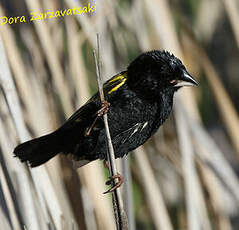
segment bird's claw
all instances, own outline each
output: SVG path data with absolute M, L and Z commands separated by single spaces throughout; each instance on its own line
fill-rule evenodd
M 106 101 L 103 101 L 102 104 L 102 106 L 100 110 L 98 110 L 97 115 L 99 117 L 105 114 L 109 111 L 110 103 Z
M 105 184 L 108 185 L 113 184 L 115 179 L 119 179 L 118 180 L 117 184 L 116 182 L 114 186 L 102 194 L 106 194 L 112 192 L 118 188 L 120 187 L 123 182 L 123 178 L 118 172 L 117 174 L 109 178 L 108 182 L 107 180 Z
M 103 101 L 102 104 L 101 110 L 100 108 L 97 112 L 97 115 L 91 126 L 86 130 L 85 135 L 85 136 L 89 136 L 91 132 L 99 117 L 100 117 L 108 112 L 109 110 L 110 103 L 106 101 Z

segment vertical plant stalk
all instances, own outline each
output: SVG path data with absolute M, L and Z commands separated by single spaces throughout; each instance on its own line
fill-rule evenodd
M 185 195 L 186 206 L 188 217 L 188 228 L 192 230 L 200 230 L 200 221 L 198 200 L 197 191 L 196 181 L 198 180 L 195 166 L 192 141 L 191 142 L 189 128 L 187 123 L 185 117 L 178 100 L 175 104 L 176 108 L 175 107 L 176 123 L 179 141 L 179 145 L 181 150 L 182 156 L 182 164 L 184 177 Z
M 34 196 L 33 196 L 31 184 L 29 181 L 28 174 L 26 168 L 22 167 L 23 165 L 19 163 L 16 163 L 15 169 L 17 173 L 17 177 L 21 182 L 21 186 L 19 186 L 20 192 L 19 191 L 21 203 L 23 211 L 23 215 L 26 226 L 27 229 L 31 229 L 36 230 L 40 229 L 39 221 L 38 217 L 40 212 L 43 210 L 44 213 L 47 213 L 44 207 L 43 199 L 42 194 L 48 202 L 49 206 L 48 207 L 52 216 L 54 223 L 58 229 L 61 225 L 60 219 L 61 221 L 62 212 L 58 203 L 58 199 L 55 199 L 55 195 L 51 195 L 54 190 L 48 177 L 44 167 L 35 169 L 36 170 L 30 170 L 30 173 L 33 179 L 34 184 L 41 206 L 37 208 L 35 206 Z M 4 47 L 0 36 L 0 64 L 1 68 L 0 75 L 0 85 L 2 85 L 6 98 L 11 116 L 15 125 L 16 131 L 18 135 L 21 142 L 23 142 L 31 138 L 25 126 L 22 114 L 18 97 L 16 90 L 8 64 L 6 57 Z M 48 189 L 40 189 L 46 187 Z
M 225 7 L 225 9 L 228 15 L 232 28 L 236 42 L 238 49 L 239 47 L 239 28 L 238 26 L 239 14 L 237 2 L 234 0 L 224 0 L 222 1 Z
M 143 189 L 145 193 L 145 200 L 146 198 L 148 204 L 149 210 L 151 213 L 152 219 L 154 223 L 155 229 L 160 230 L 173 230 L 173 226 L 171 222 L 163 196 L 159 186 L 155 175 L 151 166 L 148 158 L 143 146 L 142 148 L 142 146 L 133 151 L 135 152 L 134 156 L 139 170 L 140 180 L 142 181 Z
M 131 230 L 135 230 L 136 228 L 135 224 L 134 211 L 133 203 L 132 184 L 132 180 L 130 168 L 130 159 L 129 154 L 122 159 L 122 163 L 124 182 L 124 205 L 126 212 L 128 220 L 129 229 Z
M 114 213 L 117 227 L 118 230 L 121 230 L 128 229 L 128 223 L 126 215 L 123 206 L 123 202 L 121 194 L 119 189 L 117 189 L 113 191 L 112 196 Z M 107 159 L 109 164 L 109 168 L 110 174 L 111 177 L 117 174 L 117 173 L 114 150 L 113 146 L 109 129 L 107 113 L 106 112 L 103 116 L 105 126 L 107 145 L 108 146 L 107 153 Z M 95 49 L 93 52 L 95 62 L 98 87 L 99 92 L 101 101 L 102 103 L 105 101 L 102 82 L 100 69 L 101 65 L 100 58 L 100 49 L 99 40 L 99 36 L 97 33 L 97 44 L 98 60 L 97 57 Z
M 14 122 L 18 135 L 22 142 L 26 140 L 29 137 L 24 124 L 22 116 L 17 94 L 7 60 L 4 47 L 1 36 L 0 37 L 0 64 L 1 68 L 0 73 L 0 84 L 4 91 L 9 108 L 10 113 Z M 21 186 L 19 188 L 19 192 L 22 203 L 21 203 L 23 211 L 23 215 L 25 219 L 25 223 L 29 229 L 39 230 L 39 224 L 37 218 L 37 211 L 35 208 L 33 195 L 31 191 L 31 186 L 29 182 L 26 170 L 18 164 L 16 164 L 16 168 L 17 176 L 21 182 Z
M 206 74 L 207 75 L 205 75 L 207 79 L 212 92 L 215 98 L 216 103 L 217 103 L 220 114 L 225 124 L 228 134 L 235 149 L 237 154 L 237 158 L 239 159 L 239 140 L 238 136 L 239 124 L 239 117 L 234 105 L 233 104 L 230 98 L 221 81 L 220 82 L 220 77 L 208 56 L 204 49 L 201 48 L 199 43 L 191 36 L 187 36 L 185 40 L 190 45 L 197 55 L 200 64 L 204 70 Z

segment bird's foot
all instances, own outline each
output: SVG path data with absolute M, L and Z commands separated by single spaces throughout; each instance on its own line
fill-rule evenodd
M 98 110 L 97 115 L 99 117 L 105 114 L 109 111 L 110 103 L 106 101 L 103 101 L 102 104 L 102 106 L 100 110 Z
M 112 188 L 111 188 L 102 194 L 106 194 L 112 192 L 121 186 L 123 182 L 123 178 L 118 172 L 117 174 L 109 178 L 108 182 L 107 180 L 105 184 L 108 185 L 113 184 L 115 179 L 118 179 L 118 182 L 114 184 Z
M 101 110 L 100 108 L 97 112 L 97 115 L 92 124 L 86 131 L 85 134 L 85 136 L 89 136 L 98 119 L 98 118 L 107 113 L 109 109 L 110 103 L 106 101 L 103 101 L 102 104 Z

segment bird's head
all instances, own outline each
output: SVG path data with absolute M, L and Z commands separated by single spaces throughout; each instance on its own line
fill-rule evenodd
M 130 88 L 140 94 L 151 99 L 158 97 L 162 92 L 166 92 L 173 93 L 183 86 L 197 86 L 198 84 L 194 79 L 188 72 L 185 67 L 180 60 L 173 55 L 166 51 L 156 51 L 158 50 L 144 53 L 137 57 L 128 67 L 128 77 L 127 82 Z

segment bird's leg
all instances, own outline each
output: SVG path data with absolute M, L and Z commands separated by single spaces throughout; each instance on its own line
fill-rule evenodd
M 93 128 L 95 124 L 98 119 L 98 115 L 94 120 L 91 126 L 86 130 L 85 135 L 85 136 L 89 136 L 91 132 L 91 131 Z
M 92 124 L 86 131 L 85 134 L 85 136 L 89 136 L 91 132 L 91 131 L 96 123 L 96 122 L 98 119 L 98 118 L 107 113 L 109 109 L 110 103 L 106 101 L 103 101 L 102 104 L 101 110 L 100 108 L 97 112 L 97 115 Z
M 112 192 L 118 188 L 120 187 L 123 182 L 123 178 L 118 172 L 117 174 L 109 178 L 110 179 L 106 182 L 106 186 L 107 185 L 113 184 L 115 179 L 118 179 L 118 182 L 114 184 L 112 188 L 111 188 L 102 194 L 106 194 Z

